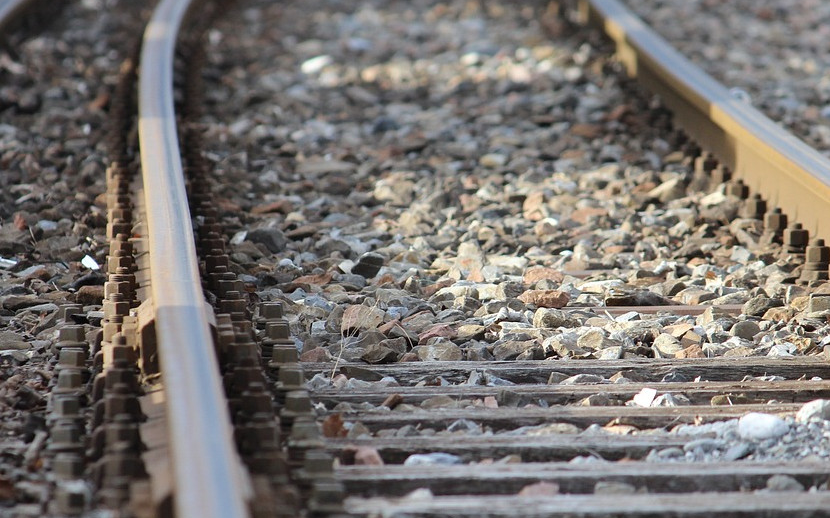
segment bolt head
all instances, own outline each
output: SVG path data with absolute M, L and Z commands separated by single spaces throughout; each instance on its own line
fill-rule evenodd
M 58 342 L 85 342 L 85 330 L 83 325 L 67 325 L 60 328 L 58 334 Z
M 821 245 L 811 245 L 806 248 L 805 259 L 807 263 L 825 263 L 830 262 L 830 248 L 823 245 L 823 240 L 819 239 Z
M 782 231 L 787 227 L 788 219 L 786 214 L 781 213 L 780 209 L 773 209 L 773 211 L 767 213 L 764 218 L 764 226 L 766 230 Z

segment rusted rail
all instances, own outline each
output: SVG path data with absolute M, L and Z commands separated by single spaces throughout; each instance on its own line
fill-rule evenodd
M 157 344 L 164 386 L 170 432 L 176 512 L 179 517 L 248 517 L 247 502 L 250 492 L 232 437 L 227 403 L 223 391 L 211 334 L 209 316 L 202 290 L 178 143 L 173 98 L 173 59 L 178 30 L 191 4 L 191 0 L 164 0 L 157 7 L 144 35 L 141 65 L 139 100 L 139 132 L 150 259 L 151 289 Z

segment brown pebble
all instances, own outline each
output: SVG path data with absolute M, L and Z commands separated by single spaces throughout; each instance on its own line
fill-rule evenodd
M 84 305 L 96 305 L 102 303 L 104 296 L 104 287 L 97 285 L 88 285 L 80 287 L 75 296 L 75 302 Z
M 420 359 L 417 354 L 409 352 L 408 352 L 401 357 L 399 361 L 400 363 L 407 362 L 415 362 L 420 361 Z
M 403 402 L 403 397 L 399 394 L 391 394 L 384 400 L 381 406 L 384 406 L 393 409 L 401 403 Z
M 526 270 L 523 276 L 523 283 L 527 285 L 533 285 L 539 281 L 544 280 L 551 280 L 555 282 L 561 282 L 565 276 L 560 270 L 546 267 L 534 267 Z
M 526 304 L 536 305 L 537 307 L 556 308 L 561 308 L 566 306 L 571 298 L 567 293 L 556 290 L 527 290 L 517 298 Z
M 675 354 L 675 358 L 705 358 L 702 348 L 698 345 L 691 345 L 679 351 Z
M 305 352 L 300 355 L 299 360 L 305 362 L 328 362 L 331 358 L 329 352 L 325 349 L 321 347 L 315 347 L 315 348 Z
M 288 214 L 294 210 L 294 204 L 287 200 L 280 200 L 272 202 L 258 205 L 251 209 L 251 214 L 258 214 L 277 213 Z

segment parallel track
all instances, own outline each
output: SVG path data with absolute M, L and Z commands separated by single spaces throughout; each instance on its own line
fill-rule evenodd
M 705 149 L 730 168 L 752 188 L 807 229 L 823 238 L 830 237 L 830 227 L 826 218 L 830 189 L 830 161 L 772 121 L 749 104 L 736 98 L 723 86 L 682 55 L 617 0 L 580 0 L 580 7 L 587 22 L 603 29 L 616 45 L 618 56 L 629 72 L 647 89 L 660 96 L 661 101 L 673 111 L 675 123 L 689 134 Z
M 354 391 L 322 389 L 311 394 L 314 401 L 327 405 L 329 419 L 343 419 L 348 426 L 363 426 L 373 437 L 326 440 L 327 450 L 348 464 L 357 447 L 377 451 L 387 466 L 343 466 L 334 470 L 351 496 L 344 505 L 349 512 L 368 516 L 801 516 L 816 516 L 830 504 L 828 493 L 758 493 L 774 475 L 789 474 L 807 487 L 823 485 L 830 475 L 822 463 L 796 462 L 787 464 L 734 462 L 663 464 L 627 463 L 574 466 L 567 462 L 582 455 L 612 460 L 642 460 L 648 452 L 671 447 L 672 439 L 684 444 L 694 438 L 659 433 L 618 438 L 578 433 L 592 425 L 656 429 L 736 418 L 751 412 L 792 414 L 807 400 L 830 397 L 826 382 L 794 381 L 804 376 L 826 376 L 826 361 L 808 357 L 799 359 L 685 360 L 496 363 L 488 362 L 434 362 L 383 366 L 340 363 L 338 372 L 369 381 L 392 375 L 402 386 Z M 678 53 L 615 0 L 581 0 L 582 19 L 603 29 L 616 44 L 619 58 L 645 88 L 657 94 L 674 115 L 674 123 L 752 188 L 821 238 L 828 230 L 824 217 L 830 197 L 830 162 L 747 104 L 733 98 L 726 89 Z M 551 371 L 569 375 L 589 373 L 607 378 L 618 371 L 643 382 L 618 386 L 544 386 Z M 692 405 L 672 408 L 640 408 L 619 406 L 644 388 L 688 397 Z M 470 466 L 398 466 L 414 453 L 451 453 Z M 579 427 L 574 431 L 539 438 L 501 433 L 519 426 L 539 426 L 551 423 Z M 496 434 L 491 437 L 455 437 L 443 430 L 458 422 L 472 422 Z M 518 385 L 486 387 L 463 385 L 475 370 L 491 373 Z M 515 496 L 524 487 L 542 481 L 556 484 L 563 494 L 552 496 Z M 405 411 L 358 410 L 360 403 L 391 401 L 413 405 Z M 610 495 L 595 489 L 605 483 L 620 483 L 648 494 Z M 608 396 L 616 407 L 569 406 L 597 392 Z M 407 426 L 413 429 L 431 428 L 439 432 L 436 436 L 395 437 L 395 431 Z M 483 408 L 486 397 L 519 401 L 518 408 Z M 704 380 L 692 383 L 659 383 L 670 372 Z M 510 455 L 521 457 L 522 465 L 477 464 Z M 748 404 L 709 406 L 711 398 L 725 395 Z M 791 381 L 773 383 L 757 380 L 740 381 L 746 376 L 779 375 Z M 307 375 L 331 372 L 329 364 L 305 365 Z M 446 407 L 420 410 L 418 406 L 443 397 Z M 424 487 L 432 492 L 427 496 L 403 495 Z M 541 402 L 550 406 L 522 408 L 523 402 Z M 339 404 L 353 405 L 344 411 L 334 407 Z M 784 392 L 763 393 L 770 388 Z

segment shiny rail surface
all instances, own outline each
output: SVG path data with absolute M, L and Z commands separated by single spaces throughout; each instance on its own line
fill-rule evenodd
M 4 36 L 9 29 L 9 26 L 15 22 L 20 16 L 27 12 L 34 0 L 0 0 L 0 37 Z
M 202 290 L 178 143 L 173 98 L 173 61 L 177 32 L 190 5 L 191 0 L 163 0 L 157 7 L 144 34 L 139 87 L 139 133 L 150 257 L 151 291 L 154 308 L 156 333 L 170 429 L 176 512 L 179 517 L 223 518 L 248 516 L 247 500 L 250 493 L 233 440 L 227 403 L 223 391 Z
M 22 12 L 31 0 L 5 0 L 0 2 L 0 19 L 4 22 L 18 13 Z
M 768 118 L 749 104 L 732 96 L 726 88 L 682 55 L 617 0 L 580 0 L 580 9 L 584 20 L 602 28 L 616 44 L 619 57 L 631 75 L 636 77 L 645 88 L 661 97 L 662 102 L 674 112 L 674 120 L 703 147 L 728 166 L 756 192 L 789 215 L 790 221 L 798 221 L 811 232 L 825 238 L 830 237 L 830 224 L 825 216 L 830 198 L 830 161 Z

